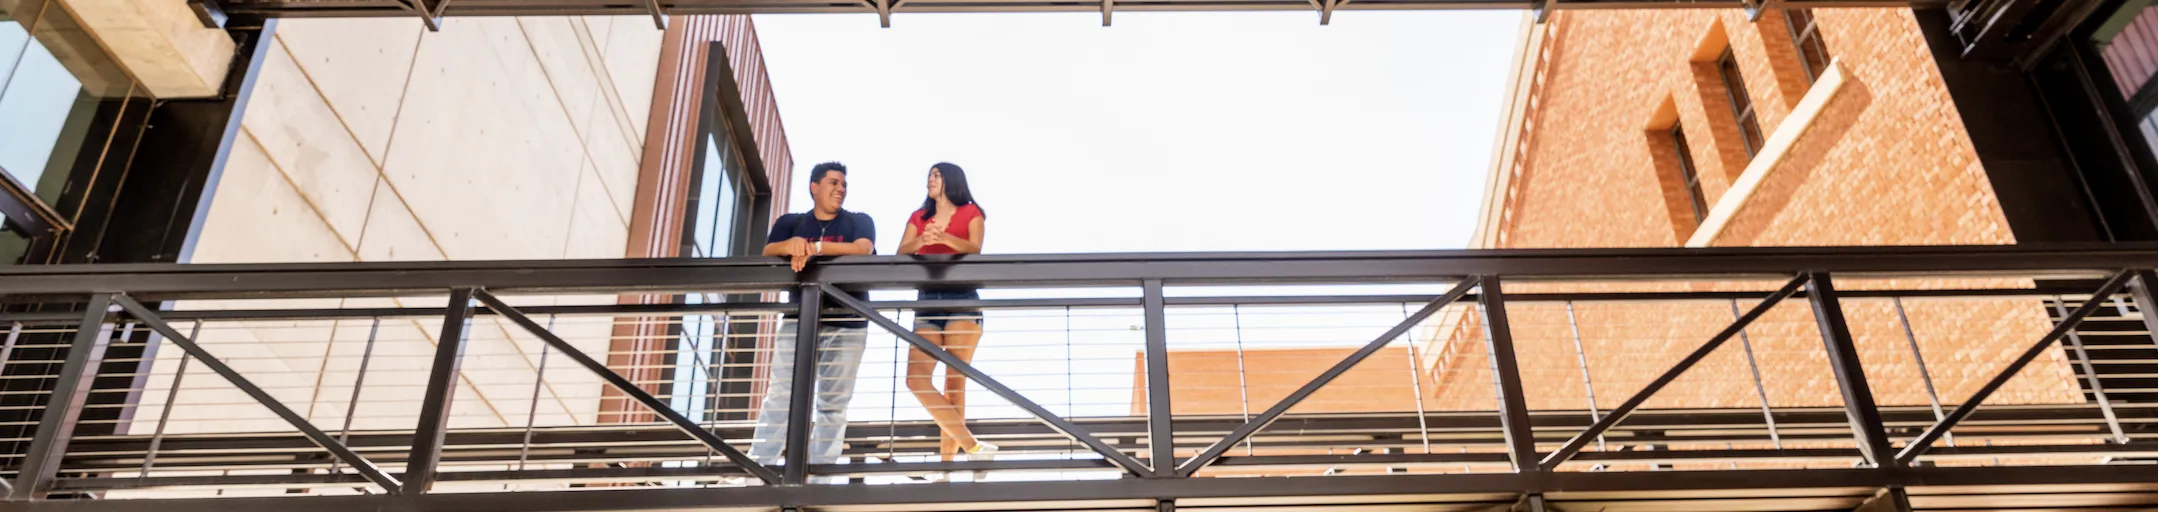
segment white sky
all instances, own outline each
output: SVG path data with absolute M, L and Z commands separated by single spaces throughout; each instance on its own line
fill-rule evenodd
M 876 218 L 881 254 L 896 249 L 906 215 L 919 205 L 929 164 L 948 160 L 965 168 L 989 219 L 985 253 L 1262 250 L 1426 249 L 1462 247 L 1472 235 L 1521 13 L 1506 12 L 1339 12 L 1330 26 L 1318 26 L 1316 13 L 1117 13 L 1114 27 L 1101 28 L 1099 14 L 898 15 L 886 30 L 872 16 L 760 15 L 755 19 L 799 173 L 820 161 L 839 160 L 851 167 L 848 208 Z M 785 185 L 797 212 L 808 206 L 804 182 Z
M 1119 13 L 1114 27 L 1100 27 L 1098 14 L 900 15 L 884 30 L 873 16 L 780 15 L 755 18 L 799 174 L 821 160 L 842 160 L 851 168 L 849 208 L 876 217 L 881 253 L 896 250 L 907 214 L 920 205 L 928 166 L 942 160 L 963 165 L 989 217 L 986 253 L 1160 251 L 1418 249 L 1462 247 L 1473 233 L 1521 13 L 1507 12 L 1343 12 L 1321 27 L 1315 13 Z M 1131 408 L 1132 362 L 1144 342 L 1137 311 L 1125 310 L 994 310 L 977 364 L 1007 384 L 1063 414 L 1122 416 Z M 1172 350 L 1247 349 L 1360 345 L 1402 318 L 1409 308 L 1394 306 L 1252 310 L 1239 318 L 1226 308 L 1178 309 L 1170 317 Z M 897 381 L 904 352 L 889 335 L 875 332 L 860 373 L 850 420 L 927 417 Z M 970 398 L 969 417 L 1022 417 L 1026 414 L 984 391 Z M 1133 296 L 1137 289 L 987 290 L 989 298 L 1083 294 Z M 1437 293 L 1443 286 L 1413 286 L 1334 293 Z M 806 184 L 784 183 L 796 212 L 808 208 Z M 906 291 L 886 291 L 878 299 L 905 299 Z

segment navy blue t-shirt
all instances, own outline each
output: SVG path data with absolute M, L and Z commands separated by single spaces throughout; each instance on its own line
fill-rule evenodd
M 867 239 L 873 242 L 875 229 L 873 220 L 866 214 L 841 210 L 838 216 L 829 221 L 822 220 L 809 213 L 787 213 L 775 221 L 768 237 L 768 243 L 781 242 L 797 236 L 814 243 L 821 240 L 826 243 L 851 243 L 857 240 Z
M 811 213 L 797 213 L 785 214 L 775 221 L 767 238 L 767 243 L 775 243 L 798 237 L 813 243 L 821 241 L 828 245 L 850 243 L 860 240 L 870 240 L 872 244 L 871 254 L 875 253 L 874 249 L 875 229 L 873 220 L 866 214 L 841 210 L 838 216 L 829 221 L 818 219 Z M 833 315 L 825 317 L 829 326 L 837 327 L 864 328 L 867 324 L 866 320 L 854 315 Z M 865 290 L 842 287 L 840 289 L 866 301 L 868 297 Z M 837 304 L 827 301 L 827 308 Z M 788 314 L 786 318 L 793 318 L 798 315 Z

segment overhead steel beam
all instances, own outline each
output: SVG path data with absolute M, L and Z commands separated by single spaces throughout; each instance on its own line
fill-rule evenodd
M 191 10 L 203 24 L 207 28 L 224 29 L 230 17 L 225 13 L 221 0 L 188 0 L 187 3 Z
M 166 322 L 145 306 L 124 295 L 113 295 L 112 300 L 137 320 L 146 325 L 193 357 L 236 388 L 298 430 L 310 440 L 390 494 L 400 492 L 402 485 L 368 459 L 359 455 L 344 444 L 312 424 L 306 417 L 291 409 Z
M 474 297 L 490 309 L 515 323 L 573 361 L 593 372 L 609 384 L 704 444 L 706 448 L 719 453 L 735 464 L 767 484 L 781 484 L 782 476 L 756 462 L 695 421 L 684 416 L 599 361 L 591 357 L 487 291 L 483 289 L 473 291 Z M 796 425 L 795 428 L 808 429 L 808 425 Z
M 656 29 L 663 31 L 667 29 L 668 21 L 668 14 L 660 0 L 645 0 L 645 7 L 647 12 L 654 22 Z
M 438 32 L 442 26 L 442 12 L 450 0 L 397 0 L 403 5 L 420 18 L 425 28 L 431 32 Z
M 482 16 L 653 15 L 657 24 L 667 15 L 824 13 L 831 14 L 876 14 L 876 7 L 862 3 L 809 0 L 765 0 L 754 2 L 735 0 L 682 0 L 629 2 L 600 0 L 458 0 L 440 11 L 446 17 Z M 395 0 L 224 0 L 231 14 L 264 17 L 389 17 L 410 15 L 411 10 Z M 934 13 L 1099 12 L 1103 7 L 1097 3 L 1054 0 L 995 0 L 981 1 L 915 0 L 893 12 Z M 1262 11 L 1306 10 L 1314 7 L 1304 0 L 1224 0 L 1205 2 L 1119 2 L 1116 10 L 1166 12 Z M 1533 9 L 1539 0 L 1356 0 L 1339 4 L 1339 9 L 1375 11 Z M 1747 5 L 1739 0 L 1577 0 L 1550 4 L 1547 9 L 1740 9 Z M 1783 3 L 1790 7 L 1937 7 L 1946 3 L 1936 0 L 1794 0 Z

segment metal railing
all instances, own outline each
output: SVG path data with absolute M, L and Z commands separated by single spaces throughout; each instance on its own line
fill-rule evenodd
M 4 460 L 11 509 L 587 510 L 727 506 L 778 508 L 1200 509 L 1249 505 L 1384 506 L 1409 504 L 1668 507 L 1852 507 L 1869 501 L 1918 510 L 2049 492 L 2046 499 L 2158 504 L 2140 484 L 2158 477 L 2158 404 L 2108 395 L 2102 366 L 2138 363 L 2092 356 L 2077 326 L 2094 315 L 2145 322 L 2158 247 L 2096 246 L 1082 255 L 832 259 L 798 275 L 767 259 L 30 267 L 0 270 L 9 333 L 0 357 L 15 454 Z M 868 318 L 837 461 L 813 461 L 815 385 L 767 379 L 777 356 L 809 369 L 827 352 L 776 348 L 818 345 L 813 328 L 781 341 L 782 328 L 854 315 Z M 968 428 L 1004 449 L 995 460 L 967 460 L 917 403 L 906 376 L 914 352 L 950 369 L 929 379 L 943 394 L 962 389 Z M 985 309 L 980 345 L 957 354 L 914 329 L 917 310 Z M 785 436 L 756 439 L 770 386 L 790 386 Z M 925 284 L 981 286 L 982 300 L 908 300 L 906 290 Z M 758 443 L 783 455 L 758 461 Z

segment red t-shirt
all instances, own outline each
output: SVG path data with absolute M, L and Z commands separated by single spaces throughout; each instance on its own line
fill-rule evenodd
M 971 239 L 971 224 L 974 219 L 984 216 L 981 211 L 975 204 L 968 204 L 957 208 L 948 221 L 945 231 L 945 236 L 960 239 Z M 955 249 L 943 244 L 935 244 L 918 248 L 917 254 L 956 254 Z M 926 229 L 928 221 L 922 218 L 925 211 L 918 209 L 909 216 L 908 225 L 919 232 Z

